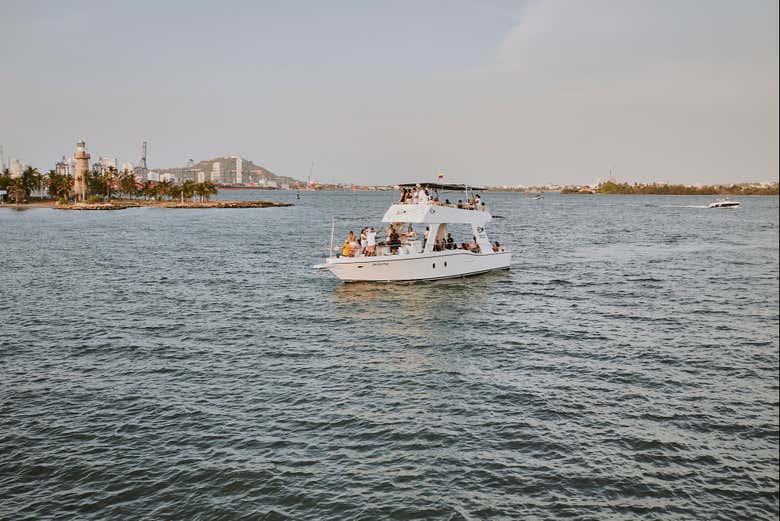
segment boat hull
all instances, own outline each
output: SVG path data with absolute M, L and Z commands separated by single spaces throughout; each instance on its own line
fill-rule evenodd
M 330 259 L 323 266 L 344 282 L 356 282 L 361 281 L 382 282 L 425 281 L 470 276 L 501 269 L 509 269 L 511 262 L 511 252 L 480 254 L 457 250 L 421 255 L 390 255 L 386 256 Z

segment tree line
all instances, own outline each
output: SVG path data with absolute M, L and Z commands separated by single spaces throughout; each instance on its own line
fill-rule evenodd
M 209 180 L 199 183 L 189 180 L 177 185 L 167 180 L 158 182 L 150 181 L 138 182 L 132 172 L 119 172 L 114 168 L 109 168 L 102 172 L 94 170 L 86 172 L 86 185 L 88 201 L 96 202 L 122 198 L 153 200 L 178 199 L 207 201 L 218 192 L 216 186 Z M 9 170 L 5 169 L 0 177 L 0 190 L 6 190 L 13 201 L 18 203 L 29 202 L 34 194 L 46 193 L 50 199 L 66 202 L 75 196 L 74 187 L 74 176 L 50 170 L 46 175 L 31 167 L 27 167 L 19 177 L 11 177 Z
M 623 182 L 608 181 L 602 183 L 595 188 L 565 187 L 559 192 L 563 194 L 590 194 L 594 193 L 607 194 L 648 195 L 778 195 L 778 184 L 768 186 L 756 186 L 747 184 L 714 185 L 696 186 L 665 184 L 645 184 L 637 183 L 631 184 Z
M 778 195 L 778 186 L 758 187 L 745 184 L 717 185 L 694 186 L 667 184 L 620 183 L 612 181 L 602 182 L 597 188 L 595 192 L 606 194 L 634 194 L 657 195 Z

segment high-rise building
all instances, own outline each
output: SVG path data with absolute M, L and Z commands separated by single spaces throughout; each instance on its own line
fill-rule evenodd
M 235 180 L 236 184 L 243 184 L 244 180 L 243 177 L 242 160 L 240 157 L 236 157 L 236 178 Z
M 213 162 L 212 164 L 211 179 L 213 182 L 218 183 L 222 181 L 221 176 L 221 164 L 218 162 Z
M 124 173 L 129 172 L 134 172 L 134 165 L 130 162 L 126 162 L 122 164 L 122 169 L 120 170 Z
M 24 168 L 23 164 L 16 158 L 11 158 L 9 167 L 10 175 L 13 179 L 19 177 L 22 173 Z
M 112 168 L 116 170 L 117 169 L 117 165 L 118 163 L 116 158 L 108 158 L 100 157 L 99 161 L 101 165 L 102 165 L 104 169 Z
M 62 156 L 61 160 L 55 164 L 55 173 L 62 175 L 73 175 L 75 164 L 74 160 Z
M 117 158 L 107 158 L 101 156 L 96 163 L 93 164 L 93 170 L 102 174 L 106 172 L 112 168 L 115 170 L 117 169 Z
M 86 176 L 89 169 L 89 162 L 90 156 L 86 149 L 85 141 L 77 141 L 77 147 L 73 157 L 75 161 L 75 168 L 74 191 L 76 195 L 76 198 L 83 201 L 86 197 L 87 185 Z

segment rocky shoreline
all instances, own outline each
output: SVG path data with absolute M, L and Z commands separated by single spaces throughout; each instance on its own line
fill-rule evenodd
M 98 211 L 101 210 L 119 210 L 129 208 L 143 207 L 166 208 L 183 209 L 187 208 L 192 209 L 219 208 L 229 209 L 236 208 L 256 208 L 279 207 L 289 207 L 294 205 L 291 203 L 287 203 L 264 201 L 220 201 L 198 202 L 160 201 L 113 201 L 109 202 L 89 203 L 79 203 L 63 205 L 56 204 L 51 206 L 56 209 L 65 210 Z

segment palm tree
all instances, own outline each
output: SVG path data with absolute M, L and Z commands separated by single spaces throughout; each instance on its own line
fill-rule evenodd
M 25 189 L 22 177 L 20 177 L 12 180 L 8 188 L 9 193 L 14 200 L 15 204 L 19 204 L 23 203 L 28 202 L 28 194 Z
M 144 181 L 140 190 L 141 195 L 146 199 L 154 198 L 154 193 L 155 189 L 153 181 L 146 180 Z
M 52 198 L 61 199 L 61 198 L 68 199 L 74 183 L 73 177 L 67 174 L 60 174 L 50 169 L 48 176 L 48 193 Z
M 116 178 L 117 170 L 113 167 L 108 167 L 104 172 L 102 176 L 102 180 L 104 184 L 105 188 L 105 193 L 108 200 L 110 200 L 114 191 L 114 185 Z
M 10 172 L 6 167 L 0 176 L 0 190 L 5 190 L 9 188 L 13 180 L 10 176 Z
M 197 194 L 202 202 L 205 202 L 209 200 L 209 198 L 217 193 L 217 189 L 213 182 L 208 180 L 197 184 L 195 189 Z
M 195 194 L 197 183 L 191 180 L 186 180 L 181 186 L 180 188 L 183 200 L 184 199 L 190 200 Z
M 101 194 L 105 193 L 105 184 L 102 175 L 95 170 L 85 172 L 86 183 L 87 185 L 87 193 L 90 195 L 99 197 Z
M 158 200 L 160 200 L 164 197 L 173 195 L 171 194 L 173 186 L 171 182 L 167 179 L 160 182 L 157 185 L 156 195 Z
M 28 201 L 32 192 L 40 189 L 42 184 L 42 177 L 39 171 L 31 167 L 26 167 L 19 179 L 21 182 L 21 187 L 24 191 L 26 200 Z
M 137 193 L 137 189 L 135 177 L 133 173 L 126 171 L 119 176 L 119 187 L 121 192 L 127 196 L 134 197 Z

